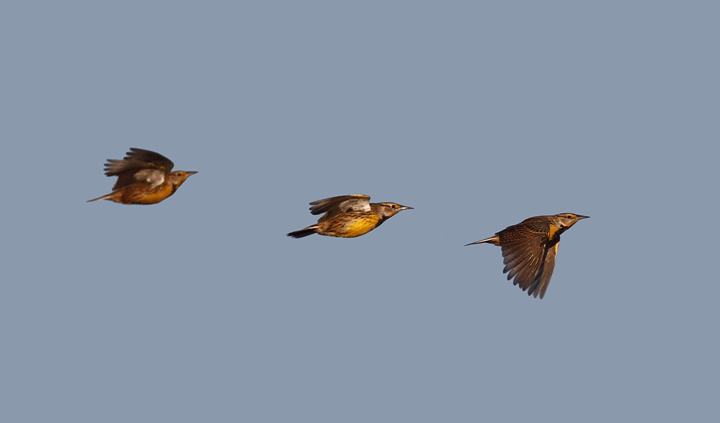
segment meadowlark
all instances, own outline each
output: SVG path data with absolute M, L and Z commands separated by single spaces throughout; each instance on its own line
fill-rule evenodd
M 310 210 L 313 215 L 325 214 L 319 218 L 318 223 L 297 231 L 286 234 L 294 238 L 301 238 L 316 233 L 327 236 L 350 238 L 361 236 L 380 226 L 383 222 L 401 211 L 413 208 L 389 202 L 381 203 L 369 203 L 370 197 L 365 195 L 345 195 L 310 202 Z
M 514 279 L 513 284 L 519 286 L 523 291 L 527 290 L 528 295 L 543 298 L 547 289 L 554 269 L 557 252 L 561 234 L 571 227 L 580 220 L 589 217 L 568 213 L 549 216 L 538 216 L 529 218 L 518 224 L 510 226 L 491 237 L 468 244 L 490 243 L 501 247 L 505 266 L 502 273 L 508 273 L 507 280 Z
M 123 160 L 108 159 L 104 169 L 106 176 L 118 176 L 112 193 L 87 201 L 108 200 L 124 204 L 156 204 L 171 196 L 186 179 L 197 172 L 193 171 L 172 171 L 174 164 L 171 160 L 158 153 L 137 148 L 131 148 Z

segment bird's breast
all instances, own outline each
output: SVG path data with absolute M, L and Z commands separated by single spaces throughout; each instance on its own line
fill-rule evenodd
M 149 189 L 141 190 L 137 192 L 133 193 L 133 203 L 138 204 L 155 204 L 160 202 L 172 195 L 174 192 L 172 185 L 164 184 L 154 189 Z
M 380 219 L 377 215 L 370 215 L 358 218 L 351 221 L 346 224 L 342 236 L 345 237 L 355 237 L 363 235 L 367 233 L 376 227 Z
M 561 234 L 560 227 L 556 225 L 552 224 L 549 226 L 548 239 L 549 240 L 553 240 Z

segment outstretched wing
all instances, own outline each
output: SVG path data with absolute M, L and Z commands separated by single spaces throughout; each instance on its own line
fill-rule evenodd
M 498 233 L 505 265 L 503 272 L 508 272 L 508 280 L 514 279 L 513 283 L 526 291 L 535 281 L 543 265 L 546 255 L 546 250 L 548 231 L 541 226 L 543 222 L 523 222 L 519 224 L 509 227 Z
M 547 289 L 554 270 L 559 241 L 556 241 L 554 245 L 546 248 L 544 261 L 540 269 L 539 269 L 534 281 L 529 286 L 528 295 L 532 295 L 537 298 L 539 294 L 541 300 L 544 296 Z
M 340 196 L 328 198 L 311 202 L 310 207 L 311 214 L 316 215 L 326 213 L 317 222 L 321 222 L 329 219 L 335 216 L 349 211 L 368 212 L 370 211 L 370 197 L 366 195 L 346 195 L 344 196 Z
M 174 166 L 173 162 L 161 154 L 152 151 L 132 147 L 123 160 L 109 159 L 105 166 L 105 176 L 118 176 L 118 179 L 113 188 L 113 191 L 135 183 L 148 183 L 152 185 L 158 185 L 164 182 L 165 174 L 170 172 Z
M 168 173 L 172 171 L 174 164 L 171 160 L 160 154 L 152 151 L 135 148 L 131 148 L 123 160 L 109 159 L 105 166 L 105 171 L 107 176 L 116 176 L 126 171 L 147 168 L 153 168 L 162 170 Z

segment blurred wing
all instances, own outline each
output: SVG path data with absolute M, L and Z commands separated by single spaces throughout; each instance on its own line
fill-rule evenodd
M 158 153 L 153 152 L 148 150 L 144 150 L 132 147 L 123 160 L 109 159 L 105 166 L 105 171 L 107 176 L 115 176 L 127 171 L 149 168 L 159 169 L 167 173 L 171 172 L 174 165 L 172 161 Z
M 146 169 L 127 170 L 118 175 L 118 179 L 113 187 L 113 190 L 117 190 L 129 185 L 141 183 L 154 187 L 158 186 L 165 182 L 165 172 L 162 170 L 150 168 L 144 168 Z
M 369 196 L 363 195 L 348 195 L 344 196 L 340 196 L 314 201 L 310 203 L 311 207 L 310 208 L 311 214 L 316 215 L 324 213 L 326 214 L 319 219 L 319 222 L 329 219 L 337 215 L 350 211 L 369 212 L 370 210 Z
M 135 148 L 131 148 L 123 160 L 109 159 L 105 166 L 105 176 L 118 176 L 118 179 L 113 188 L 113 191 L 135 183 L 146 183 L 156 186 L 164 182 L 165 174 L 170 172 L 174 166 L 173 162 L 160 154 L 147 150 Z

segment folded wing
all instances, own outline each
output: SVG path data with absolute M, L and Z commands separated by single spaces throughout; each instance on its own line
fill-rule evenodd
M 326 213 L 319 219 L 318 223 L 329 219 L 337 215 L 351 211 L 365 212 L 369 212 L 371 208 L 369 203 L 370 197 L 365 195 L 347 195 L 343 196 L 340 196 L 328 198 L 311 202 L 310 207 L 311 214 L 316 215 Z

